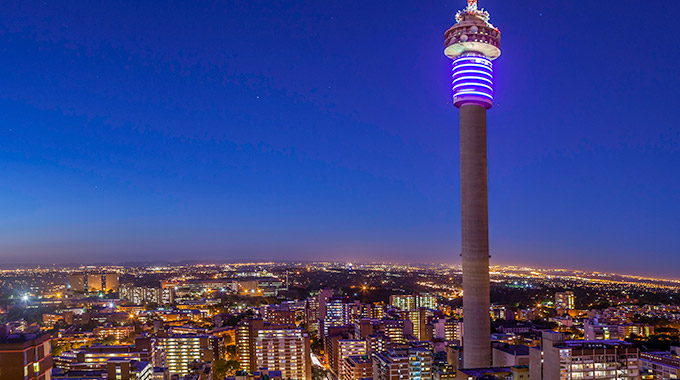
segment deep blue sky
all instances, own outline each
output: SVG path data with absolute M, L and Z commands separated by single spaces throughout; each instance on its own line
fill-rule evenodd
M 6 1 L 0 7 L 0 260 L 8 263 L 172 259 L 387 259 L 418 262 L 460 262 L 458 111 L 451 105 L 449 85 L 450 63 L 443 55 L 443 35 L 464 0 L 428 1 L 117 1 Z M 649 3 L 634 1 L 480 0 L 503 33 L 503 56 L 496 62 L 497 104 L 489 113 L 489 168 L 492 263 L 593 269 L 680 277 L 680 73 L 680 33 L 677 28 L 680 1 Z

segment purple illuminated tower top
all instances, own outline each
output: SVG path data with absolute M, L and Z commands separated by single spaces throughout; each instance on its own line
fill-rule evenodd
M 469 103 L 481 105 L 488 109 L 493 104 L 493 79 L 492 60 L 496 59 L 501 55 L 500 46 L 500 31 L 489 22 L 490 16 L 488 12 L 477 7 L 477 0 L 468 0 L 468 5 L 466 9 L 459 11 L 456 15 L 456 24 L 445 32 L 445 55 L 453 60 L 453 80 L 452 84 L 454 103 L 456 107 Z
M 500 56 L 500 31 L 489 22 L 489 13 L 477 8 L 477 0 L 468 0 L 468 7 L 456 14 L 456 24 L 445 32 L 445 55 L 453 60 L 452 75 L 453 104 L 460 109 L 461 200 L 463 295 L 463 368 L 476 368 L 489 367 L 491 363 L 490 318 L 489 312 L 490 302 L 488 218 L 486 123 L 486 112 L 493 104 L 494 94 L 492 61 Z

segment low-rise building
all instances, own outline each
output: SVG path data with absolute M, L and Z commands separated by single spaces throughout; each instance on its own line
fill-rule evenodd
M 641 372 L 645 375 L 652 376 L 653 379 L 680 379 L 680 357 L 674 355 L 670 352 L 649 352 L 647 353 L 640 353 L 640 364 Z

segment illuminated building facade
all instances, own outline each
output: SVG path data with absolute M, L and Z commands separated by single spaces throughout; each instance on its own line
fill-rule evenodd
M 407 379 L 409 376 L 409 360 L 408 356 L 400 353 L 392 352 L 385 352 L 381 353 L 373 354 L 373 378 L 377 380 Z
M 594 322 L 590 320 L 586 320 L 584 323 L 584 340 L 616 340 L 624 338 L 620 333 L 619 325 L 611 324 L 602 324 Z
M 304 330 L 295 328 L 265 327 L 256 331 L 253 337 L 254 349 L 254 362 L 257 368 L 266 368 L 272 370 L 281 371 L 282 378 L 291 379 L 311 379 L 311 354 L 310 343 L 308 335 Z
M 119 289 L 119 278 L 117 273 L 107 273 L 104 275 L 105 289 L 103 289 L 107 292 L 117 292 Z
M 389 343 L 405 343 L 406 341 L 405 333 L 406 323 L 410 324 L 410 321 L 402 320 L 382 320 L 380 327 L 381 331 L 383 331 Z
M 245 319 L 238 324 L 235 329 L 235 342 L 237 359 L 242 369 L 252 374 L 257 368 L 254 359 L 254 333 L 264 327 L 264 321 L 260 319 Z
M 460 110 L 461 201 L 463 292 L 463 313 L 465 321 L 464 346 L 464 368 L 475 368 L 488 367 L 491 363 L 490 326 L 489 314 L 490 298 L 488 221 L 486 122 L 486 111 L 493 106 L 494 93 L 493 84 L 493 61 L 500 56 L 500 31 L 489 22 L 489 13 L 477 7 L 477 0 L 468 0 L 468 7 L 456 14 L 456 23 L 445 32 L 445 55 L 453 60 L 452 73 L 453 104 Z
M 540 346 L 530 348 L 530 379 L 535 380 L 559 380 L 582 379 L 623 380 L 640 378 L 639 350 L 630 343 L 616 340 L 565 340 L 565 334 L 554 332 L 543 332 Z
M 340 376 L 342 372 L 341 364 L 350 356 L 362 356 L 367 354 L 367 342 L 364 340 L 344 339 L 340 339 L 333 342 L 334 343 L 331 349 L 333 351 L 331 367 L 336 375 Z
M 642 373 L 647 376 L 642 378 L 661 379 L 680 379 L 680 356 L 676 356 L 669 352 L 654 352 L 650 353 L 640 353 L 640 365 Z
M 431 340 L 432 336 L 431 326 L 427 324 L 428 317 L 432 316 L 432 310 L 421 306 L 421 308 L 414 310 L 410 310 L 407 312 L 408 318 L 411 322 L 413 327 L 412 331 L 413 335 L 419 340 Z
M 70 274 L 69 275 L 69 285 L 71 290 L 77 292 L 85 292 L 86 277 L 85 274 L 81 273 L 72 273 Z
M 432 374 L 433 357 L 430 350 L 423 348 L 410 348 L 408 349 L 391 350 L 373 355 L 373 365 L 374 379 L 385 380 L 399 379 L 422 380 L 432 380 Z
M 438 305 L 436 296 L 429 294 L 416 294 L 414 295 L 394 295 L 390 296 L 390 305 L 405 311 L 414 310 L 421 308 L 436 309 Z
M 54 367 L 62 369 L 66 371 L 107 371 L 106 364 L 110 360 L 148 362 L 152 363 L 152 366 L 165 367 L 167 363 L 164 351 L 155 345 L 155 341 L 150 338 L 137 338 L 134 345 L 94 345 L 82 347 L 81 348 L 63 352 L 58 356 L 54 357 Z
M 460 342 L 462 337 L 463 323 L 461 320 L 453 319 L 447 319 L 444 323 L 444 337 L 446 341 L 452 342 L 456 341 Z
M 119 288 L 120 294 L 120 298 L 131 302 L 135 304 L 142 305 L 146 303 L 155 303 L 161 305 L 166 305 L 174 303 L 174 289 L 170 287 L 157 288 L 149 287 L 136 287 L 128 285 L 124 285 Z
M 341 369 L 341 376 L 338 377 L 343 380 L 352 380 L 373 379 L 373 363 L 370 357 L 366 355 L 361 355 L 359 356 L 349 356 L 342 362 Z
M 431 350 L 424 348 L 411 348 L 408 350 L 409 364 L 409 378 L 415 380 L 431 380 L 432 376 L 433 356 Z
M 57 323 L 61 321 L 64 321 L 64 317 L 62 314 L 44 313 L 42 316 L 43 323 L 46 327 L 51 328 Z
M 236 327 L 235 335 L 236 339 L 236 349 L 237 359 L 242 369 L 252 374 L 263 367 L 270 370 L 281 371 L 283 378 L 304 379 L 311 379 L 311 353 L 309 336 L 304 330 L 287 325 L 274 325 L 266 323 L 261 319 L 242 320 Z
M 87 290 L 90 292 L 96 292 L 101 291 L 103 290 L 102 275 L 100 274 L 88 274 L 87 277 Z
M 332 297 L 325 302 L 325 312 L 324 317 L 322 320 L 322 330 L 324 336 L 328 334 L 328 330 L 332 327 L 343 326 L 350 324 L 351 320 L 351 310 L 352 304 L 344 297 Z
M 165 351 L 167 366 L 170 374 L 187 375 L 191 368 L 191 363 L 195 361 L 213 361 L 213 351 L 210 346 L 210 336 L 206 335 L 188 335 L 175 335 L 167 337 L 161 337 L 157 338 L 157 345 Z
M 114 327 L 97 327 L 93 329 L 93 335 L 98 339 L 103 339 L 107 337 L 112 337 L 116 340 L 120 341 L 125 339 L 131 336 L 135 331 L 135 326 L 116 326 Z
M 10 334 L 0 337 L 0 379 L 7 380 L 50 380 L 51 371 L 53 366 L 51 350 L 51 340 L 49 334 L 37 335 L 39 334 Z
M 555 308 L 558 314 L 563 314 L 565 311 L 575 309 L 575 300 L 573 291 L 565 291 L 563 292 L 555 292 Z
M 291 310 L 287 307 L 279 305 L 264 305 L 260 311 L 265 322 L 273 324 L 289 324 L 294 325 L 296 321 L 295 311 Z

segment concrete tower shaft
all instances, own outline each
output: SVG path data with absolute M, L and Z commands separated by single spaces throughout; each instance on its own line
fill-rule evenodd
M 474 368 L 487 367 L 491 365 L 490 318 L 490 289 L 489 264 L 488 219 L 487 180 L 486 111 L 485 107 L 474 104 L 465 104 L 460 107 L 461 205 L 462 244 L 463 300 L 464 331 L 463 338 L 463 360 L 464 368 Z
M 453 104 L 460 109 L 461 198 L 463 292 L 463 312 L 464 322 L 463 345 L 463 368 L 486 368 L 491 365 L 490 321 L 490 305 L 487 169 L 486 112 L 493 104 L 493 66 L 491 61 L 500 56 L 500 31 L 489 22 L 489 13 L 477 8 L 477 0 L 468 0 L 468 7 L 455 15 L 457 23 L 445 32 L 445 55 L 453 60 L 452 73 Z

